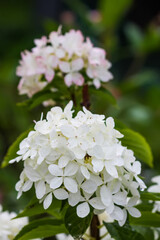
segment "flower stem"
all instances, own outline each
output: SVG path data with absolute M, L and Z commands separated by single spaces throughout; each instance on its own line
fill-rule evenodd
M 72 93 L 71 96 L 71 98 L 73 101 L 74 106 L 76 107 L 77 104 L 76 101 L 75 93 Z
M 95 240 L 100 240 L 100 233 L 98 225 L 99 226 L 100 225 L 99 220 L 97 215 L 94 215 L 92 219 L 90 227 L 90 231 L 91 237 L 95 238 Z
M 90 105 L 89 93 L 88 88 L 88 84 L 85 84 L 83 87 L 82 91 L 82 95 L 83 99 L 82 106 L 84 106 L 88 109 L 89 109 L 91 104 Z

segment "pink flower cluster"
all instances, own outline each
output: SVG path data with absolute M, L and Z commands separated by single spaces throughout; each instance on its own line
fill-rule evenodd
M 101 82 L 106 82 L 112 79 L 112 74 L 108 70 L 111 66 L 110 62 L 106 58 L 106 51 L 100 48 L 94 47 L 89 38 L 84 39 L 84 37 L 80 31 L 71 30 L 63 35 L 61 33 L 60 27 L 57 32 L 51 32 L 48 38 L 44 36 L 40 39 L 35 39 L 34 42 L 36 46 L 30 51 L 25 51 L 21 54 L 22 58 L 16 72 L 21 78 L 18 88 L 20 94 L 26 94 L 30 97 L 37 92 L 44 88 L 47 84 L 53 80 L 56 74 L 60 74 L 64 79 L 65 84 L 69 87 L 73 84 L 78 86 L 82 86 L 85 81 L 83 73 L 85 73 L 89 77 L 96 88 L 100 88 Z

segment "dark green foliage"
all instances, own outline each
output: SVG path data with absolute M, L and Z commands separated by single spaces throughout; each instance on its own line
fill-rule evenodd
M 64 220 L 65 221 L 65 225 L 68 231 L 74 238 L 78 238 L 82 236 L 85 232 L 89 226 L 93 215 L 91 211 L 88 216 L 84 218 L 79 218 L 77 215 L 76 211 L 76 207 L 73 207 L 69 206 L 66 212 Z
M 144 240 L 144 237 L 134 229 L 128 224 L 126 224 L 122 227 L 119 226 L 118 223 L 108 223 L 104 222 L 104 224 L 111 236 L 112 237 L 116 240 L 124 240 L 128 239 L 133 240 Z

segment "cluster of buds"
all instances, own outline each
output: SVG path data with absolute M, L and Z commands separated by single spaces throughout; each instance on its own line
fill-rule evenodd
M 20 94 L 26 94 L 30 97 L 37 92 L 41 90 L 49 83 L 55 78 L 56 74 L 64 79 L 65 84 L 69 87 L 73 84 L 78 86 L 82 86 L 85 82 L 85 75 L 90 79 L 90 83 L 95 85 L 96 89 L 101 86 L 101 82 L 107 82 L 112 78 L 112 74 L 108 70 L 111 66 L 110 62 L 106 58 L 106 51 L 100 48 L 94 47 L 89 38 L 87 38 L 85 42 L 84 37 L 80 31 L 71 30 L 63 35 L 61 33 L 61 28 L 56 32 L 51 32 L 48 38 L 44 36 L 40 39 L 35 39 L 35 47 L 30 51 L 26 51 L 22 53 L 22 59 L 20 60 L 20 64 L 17 68 L 17 75 L 21 77 L 18 88 Z
M 60 200 L 68 199 L 69 206 L 76 206 L 77 215 L 82 218 L 86 217 L 90 212 L 90 206 L 94 209 L 94 214 L 99 214 L 105 212 L 110 215 L 113 220 L 117 220 L 121 226 L 125 223 L 127 216 L 127 210 L 133 217 L 140 217 L 140 212 L 134 207 L 140 199 L 138 188 L 145 188 L 145 185 L 139 177 L 141 170 L 141 163 L 135 159 L 133 152 L 122 145 L 119 139 L 124 136 L 114 128 L 114 120 L 110 117 L 106 119 L 104 115 L 93 114 L 83 106 L 83 111 L 79 111 L 75 117 L 72 116 L 74 111 L 72 109 L 74 102 L 70 101 L 63 111 L 60 107 L 53 107 L 47 114 L 46 119 L 36 122 L 34 129 L 20 144 L 20 147 L 17 153 L 19 156 L 11 161 L 11 163 L 15 162 L 24 161 L 24 168 L 20 176 L 20 181 L 15 185 L 18 192 L 18 198 L 22 193 L 28 191 L 34 184 L 37 199 L 41 202 L 46 210 L 52 202 L 53 196 Z

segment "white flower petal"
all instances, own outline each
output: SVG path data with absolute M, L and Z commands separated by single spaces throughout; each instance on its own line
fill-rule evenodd
M 107 161 L 106 160 L 105 165 L 106 171 L 112 176 L 115 178 L 118 178 L 118 173 L 116 167 Z
M 86 179 L 89 179 L 90 178 L 90 174 L 88 170 L 85 166 L 81 166 L 80 168 L 81 172 Z
M 46 186 L 43 180 L 42 180 L 37 183 L 35 183 L 36 196 L 39 200 L 40 199 L 45 195 L 46 190 Z
M 81 186 L 82 189 L 86 192 L 90 194 L 95 192 L 97 189 L 97 185 L 95 184 L 96 183 L 90 180 L 86 180 Z
M 98 74 L 97 74 L 99 78 L 102 82 L 107 82 L 113 78 L 113 75 L 107 70 L 103 68 L 99 68 L 101 69 L 98 69 Z
M 73 101 L 72 100 L 70 101 L 69 102 L 65 107 L 64 110 L 65 115 L 66 115 L 69 113 L 67 112 L 72 113 L 75 111 L 73 109 L 71 112 L 71 110 L 73 107 Z M 71 116 L 72 118 L 72 115 Z
M 50 146 L 42 146 L 44 147 L 39 150 L 39 154 L 42 158 L 46 158 L 46 156 L 50 154 L 51 150 Z
M 84 78 L 82 74 L 75 72 L 76 73 L 72 73 L 72 82 L 78 86 L 82 86 L 84 83 Z
M 126 209 L 123 209 L 123 219 L 118 221 L 119 225 L 122 226 L 125 224 L 127 217 L 127 213 Z
M 43 203 L 43 205 L 44 209 L 48 209 L 52 202 L 52 193 L 49 193 L 46 197 Z
M 135 161 L 133 164 L 133 172 L 137 173 L 135 174 L 140 174 L 141 172 L 141 163 L 139 161 Z
M 75 135 L 74 134 L 75 130 L 73 126 L 71 125 L 62 125 L 64 126 L 60 126 L 62 127 L 60 128 L 63 135 L 67 137 L 68 138 L 74 137 Z
M 113 129 L 115 126 L 114 119 L 112 117 L 108 117 L 106 120 L 106 124 L 109 129 Z
M 79 167 L 78 164 L 77 164 L 74 162 L 70 162 L 65 168 L 64 172 L 64 176 L 71 176 L 75 175 L 78 170 Z
M 89 65 L 86 71 L 87 76 L 90 78 L 94 78 L 93 70 L 90 65 Z
M 91 156 L 93 156 L 98 159 L 103 159 L 104 157 L 104 153 L 102 147 L 98 145 L 97 145 L 92 148 L 93 149 L 88 150 L 88 154 Z
M 23 157 L 20 156 L 16 157 L 16 158 L 9 161 L 10 164 L 15 162 L 19 162 L 22 158 Z
M 123 166 L 124 165 L 124 161 L 122 157 L 115 157 L 117 158 L 112 161 L 113 165 L 118 166 Z
M 106 207 L 110 205 L 112 201 L 112 195 L 109 189 L 104 185 L 100 188 L 100 194 L 102 203 L 106 206 Z
M 103 182 L 100 176 L 92 174 L 90 176 L 90 181 L 91 179 L 94 183 L 95 182 L 96 185 L 98 186 L 102 185 Z
M 66 75 L 64 79 L 66 84 L 68 87 L 72 85 L 72 83 L 76 84 L 78 86 L 82 86 L 84 82 L 84 78 L 83 78 L 82 74 L 75 72 L 71 73 L 70 73 Z
M 98 78 L 94 78 L 93 83 L 94 85 L 97 89 L 100 88 L 101 84 L 99 79 Z
M 68 198 L 68 202 L 70 206 L 74 206 L 78 204 L 80 201 L 84 201 L 84 199 L 81 195 L 79 190 L 77 193 L 70 193 Z
M 128 202 L 127 205 L 127 207 L 132 207 L 136 205 L 139 199 L 139 197 L 135 196 L 133 197 L 131 197 Z
M 108 215 L 109 213 L 109 215 L 113 213 L 115 206 L 113 202 L 112 201 L 110 205 L 106 207 L 106 211 Z
M 68 147 L 71 149 L 75 147 L 77 147 L 78 143 L 77 138 L 73 137 L 75 138 L 69 138 L 68 141 Z
M 65 56 L 65 51 L 62 49 L 57 49 L 55 53 L 58 58 L 64 58 Z
M 115 179 L 113 180 L 108 183 L 108 187 L 110 190 L 112 194 L 114 194 L 118 192 L 119 192 L 121 186 L 121 182 L 117 179 Z
M 63 170 L 60 168 L 55 164 L 50 164 L 52 165 L 49 165 L 48 169 L 50 173 L 54 176 L 63 176 Z
M 93 166 L 93 170 L 97 173 L 97 172 L 101 172 L 103 170 L 104 166 L 104 162 L 103 161 L 99 159 L 93 158 L 92 161 Z
M 54 71 L 53 69 L 49 68 L 48 68 L 45 73 L 45 77 L 49 83 L 50 82 L 51 82 L 54 77 L 55 72 Z
M 124 217 L 124 213 L 122 209 L 119 207 L 115 206 L 114 210 L 111 214 L 111 217 L 116 220 L 118 221 L 122 221 Z
M 73 81 L 73 77 L 71 73 L 69 74 L 67 74 L 64 78 L 65 84 L 69 87 L 72 85 Z
M 54 191 L 53 193 L 55 197 L 59 200 L 64 200 L 68 198 L 68 192 L 65 190 L 61 188 L 59 189 L 54 190 Z
M 158 176 L 156 176 L 152 178 L 152 182 L 157 183 L 159 186 L 160 184 L 160 175 Z
M 59 63 L 59 67 L 62 72 L 66 73 L 70 72 L 70 64 L 69 63 L 64 61 L 60 61 Z
M 124 206 L 125 204 L 126 206 L 127 200 L 127 193 L 125 192 L 119 192 L 114 195 L 113 196 L 113 200 L 115 204 Z
M 39 156 L 37 160 L 37 164 L 39 165 L 43 162 L 44 158 L 45 157 Z
M 83 203 L 78 205 L 77 208 L 77 213 L 78 217 L 83 218 L 87 216 L 90 212 L 90 208 L 88 203 L 86 202 Z
M 78 187 L 77 182 L 73 179 L 69 177 L 65 177 L 64 180 L 64 185 L 66 188 L 66 189 L 72 193 L 76 193 L 78 191 Z
M 60 157 L 58 161 L 58 166 L 61 168 L 67 167 L 65 166 L 68 164 L 69 160 L 70 160 L 68 156 L 63 155 L 63 156 Z
M 84 178 L 84 177 L 81 172 L 82 171 L 78 170 L 75 177 L 76 177 L 77 182 L 79 185 L 83 182 Z
M 71 150 L 74 152 L 76 158 L 79 159 L 83 159 L 85 157 L 86 153 L 86 152 L 79 147 L 76 147 Z
M 24 184 L 22 189 L 23 191 L 24 192 L 25 192 L 31 189 L 31 188 L 33 184 L 34 183 L 29 180 L 27 180 Z
M 89 202 L 92 207 L 96 209 L 101 210 L 106 208 L 104 204 L 102 202 L 100 197 L 95 197 L 91 199 L 90 198 Z
M 26 166 L 24 170 L 26 175 L 30 180 L 30 181 L 35 182 L 41 179 L 41 177 L 38 172 L 35 171 L 32 167 L 28 166 Z
M 71 67 L 72 71 L 78 71 L 82 69 L 84 65 L 83 59 L 82 58 L 78 58 L 78 59 L 72 61 L 71 63 Z
M 152 192 L 155 193 L 153 192 L 157 193 L 160 192 L 160 185 L 158 186 L 159 185 L 155 185 L 151 186 L 148 188 L 148 192 Z
M 19 191 L 22 187 L 23 182 L 21 180 L 17 182 L 15 186 L 16 191 Z
M 136 208 L 132 207 L 128 208 L 127 209 L 130 215 L 136 218 L 139 218 L 141 215 L 140 211 Z
M 146 186 L 145 183 L 141 180 L 143 179 L 141 179 L 137 176 L 135 176 L 135 178 L 139 184 L 142 191 L 143 190 L 147 187 Z
M 61 177 L 54 177 L 50 182 L 50 188 L 54 189 L 58 188 L 62 185 L 63 181 L 63 178 Z

